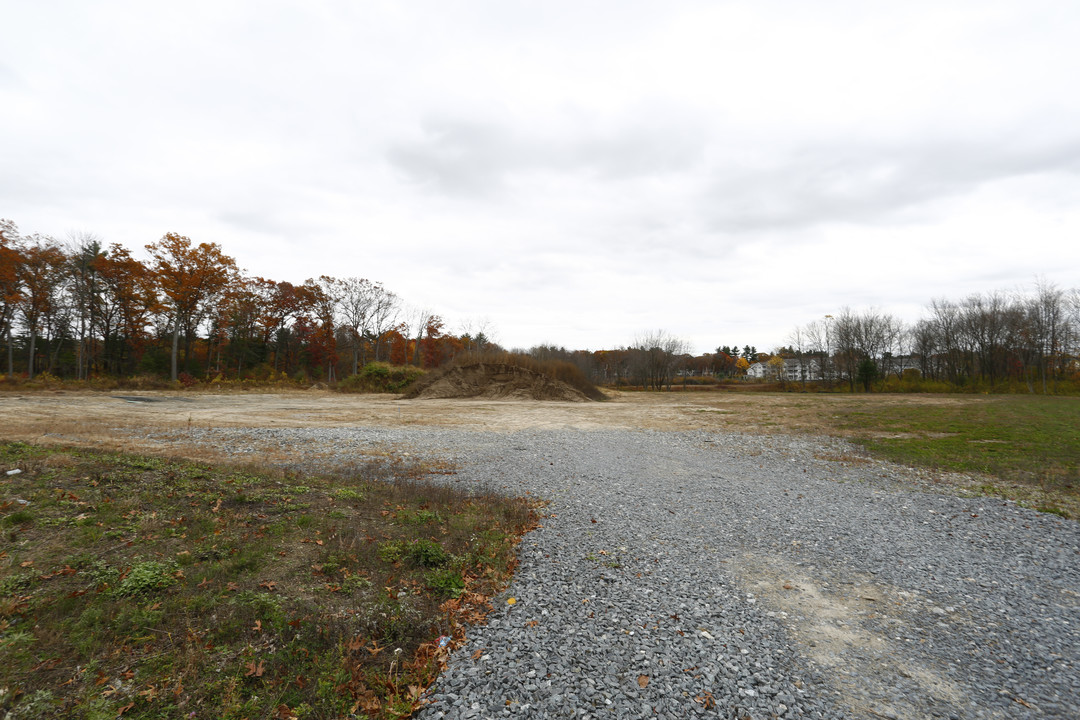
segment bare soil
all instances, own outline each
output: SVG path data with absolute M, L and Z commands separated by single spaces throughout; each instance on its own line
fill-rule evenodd
M 730 430 L 754 433 L 801 432 L 833 435 L 833 414 L 857 401 L 853 396 L 687 392 L 653 393 L 607 391 L 607 402 L 537 401 L 516 396 L 403 400 L 391 395 L 346 395 L 314 389 L 274 393 L 233 393 L 134 391 L 99 392 L 85 391 L 52 391 L 0 394 L 0 434 L 8 439 L 62 442 L 131 449 L 132 442 L 116 430 L 177 429 L 203 427 L 357 427 L 433 426 L 504 432 L 533 428 L 694 430 Z M 961 402 L 965 399 L 905 395 L 873 397 L 877 406 Z
M 447 372 L 441 374 L 432 382 L 424 385 L 417 395 L 408 394 L 416 399 L 473 398 L 585 402 L 589 399 L 579 390 L 562 381 L 528 368 L 504 363 L 478 363 L 478 364 L 452 366 Z

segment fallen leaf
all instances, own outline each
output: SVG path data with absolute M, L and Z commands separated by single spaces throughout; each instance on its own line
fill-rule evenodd
M 123 714 L 134 707 L 135 703 L 131 701 L 129 704 L 119 707 L 117 711 L 118 716 Z
M 261 624 L 261 620 L 256 620 L 254 625 L 253 628 L 256 632 L 262 632 Z
M 238 584 L 234 582 L 229 582 L 227 586 L 228 590 L 231 591 L 238 591 L 240 588 Z
M 478 649 L 473 653 L 472 658 L 472 659 L 476 660 L 480 658 L 483 654 L 483 649 Z
M 645 675 L 639 675 L 637 681 L 640 688 L 644 689 L 648 685 L 650 680 L 649 676 Z
M 208 586 L 213 583 L 212 582 L 209 578 L 205 578 L 199 583 L 198 583 L 196 587 L 201 588 Z
M 507 604 L 512 605 L 516 604 L 517 601 L 515 597 L 511 597 L 507 599 Z
M 247 669 L 246 677 L 254 677 L 258 678 L 263 676 L 265 669 L 264 663 L 261 659 L 256 666 L 254 659 L 245 666 Z
M 276 581 L 262 581 L 259 586 L 268 590 L 274 590 L 276 587 Z
M 34 561 L 30 560 L 32 561 L 25 561 L 21 563 L 20 562 L 20 567 L 25 568 L 33 567 Z

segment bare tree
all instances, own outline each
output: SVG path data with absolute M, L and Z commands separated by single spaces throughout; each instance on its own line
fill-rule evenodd
M 375 300 L 375 284 L 363 278 L 350 277 L 334 281 L 336 295 L 339 299 L 342 329 L 346 331 L 345 337 L 352 351 L 353 363 L 351 372 L 355 375 L 359 370 L 359 363 L 364 333 L 369 325 L 369 320 Z
M 402 311 L 405 318 L 403 322 L 406 338 L 413 340 L 412 365 L 419 367 L 421 363 L 421 342 L 428 324 L 433 316 L 433 312 L 429 308 L 409 305 Z M 408 353 L 406 353 L 406 364 L 410 363 Z
M 394 293 L 386 289 L 380 284 L 376 283 L 373 287 L 373 299 L 369 316 L 370 326 L 367 335 L 373 341 L 374 349 L 374 360 L 379 361 L 383 336 L 397 325 L 397 318 L 400 311 L 400 298 Z
M 1065 326 L 1066 315 L 1064 293 L 1054 284 L 1041 278 L 1036 283 L 1035 293 L 1027 302 L 1027 323 L 1031 348 L 1037 358 L 1043 394 L 1048 393 L 1047 376 L 1056 373 L 1052 363 L 1061 357 L 1061 342 L 1066 333 Z
M 635 356 L 634 365 L 644 388 L 661 389 L 665 386 L 670 389 L 678 358 L 688 352 L 689 344 L 664 330 L 657 330 L 643 333 L 636 338 L 632 347 Z

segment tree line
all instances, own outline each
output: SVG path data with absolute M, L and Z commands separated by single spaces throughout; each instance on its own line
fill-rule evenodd
M 197 243 L 173 232 L 146 246 L 148 261 L 139 260 L 120 244 L 105 245 L 92 233 L 73 233 L 62 242 L 43 234 L 21 235 L 14 222 L 0 219 L 0 338 L 6 350 L 6 374 L 30 377 L 43 372 L 67 378 L 153 374 L 183 381 L 201 378 L 299 378 L 331 382 L 359 371 L 370 360 L 432 369 L 462 354 L 502 351 L 483 326 L 453 334 L 439 314 L 411 306 L 380 283 L 363 278 L 319 276 L 297 284 L 246 275 L 216 243 Z M 959 300 L 933 299 L 920 320 L 909 325 L 885 311 L 844 309 L 793 329 L 785 346 L 765 354 L 752 345 L 725 345 L 708 354 L 692 356 L 687 342 L 663 330 L 645 332 L 621 349 L 590 351 L 543 345 L 517 351 L 541 360 L 571 361 L 595 384 L 661 389 L 703 378 L 730 378 L 746 375 L 755 362 L 773 379 L 846 384 L 852 390 L 888 380 L 916 377 L 959 388 L 1016 386 L 1046 392 L 1059 380 L 1080 375 L 1080 292 L 1040 280 L 1032 290 L 980 292 Z
M 6 348 L 6 375 L 22 374 L 30 378 L 41 372 L 81 380 L 97 375 L 157 374 L 183 381 L 200 377 L 255 378 L 294 376 L 334 382 L 341 374 L 354 374 L 369 360 L 433 368 L 460 354 L 498 349 L 482 329 L 453 334 L 440 316 L 426 309 L 410 307 L 381 283 L 362 278 L 319 276 L 297 284 L 246 275 L 217 243 L 197 243 L 173 232 L 146 246 L 149 261 L 138 260 L 120 243 L 107 246 L 93 233 L 73 233 L 62 242 L 43 234 L 22 235 L 14 222 L 0 218 L 0 336 Z
M 940 298 L 929 301 L 923 317 L 909 325 L 892 314 L 873 308 L 857 311 L 848 308 L 795 329 L 790 335 L 789 345 L 776 352 L 779 356 L 798 359 L 800 366 L 812 370 L 809 380 L 843 379 L 853 391 L 858 383 L 869 389 L 872 383 L 894 374 L 898 380 L 906 375 L 942 382 L 958 388 L 973 386 L 992 390 L 1010 384 L 1046 393 L 1052 383 L 1080 375 L 1080 289 L 1066 290 L 1040 279 L 1031 290 L 978 292 L 959 300 Z

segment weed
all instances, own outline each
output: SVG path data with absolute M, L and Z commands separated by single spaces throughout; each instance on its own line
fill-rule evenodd
M 165 563 L 154 561 L 146 561 L 138 563 L 132 567 L 125 577 L 121 579 L 115 591 L 116 595 L 127 596 L 142 595 L 174 585 L 179 582 L 177 574 L 179 568 L 175 562 Z
M 26 524 L 33 522 L 34 518 L 33 514 L 28 510 L 23 509 L 14 512 L 4 517 L 3 522 L 4 525 L 9 527 Z
M 438 542 L 426 538 L 422 538 L 417 540 L 408 547 L 408 554 L 411 560 L 425 567 L 438 567 L 444 564 L 450 559 L 448 554 Z
M 340 500 L 350 500 L 361 501 L 365 498 L 363 492 L 355 488 L 347 487 L 334 489 L 332 496 Z
M 433 590 L 444 597 L 455 598 L 459 597 L 465 590 L 465 581 L 460 570 L 453 568 L 440 568 L 428 572 L 425 576 L 428 586 Z
M 380 560 L 387 563 L 396 563 L 400 561 L 404 555 L 407 547 L 405 543 L 401 541 L 388 541 L 379 543 L 377 554 Z

